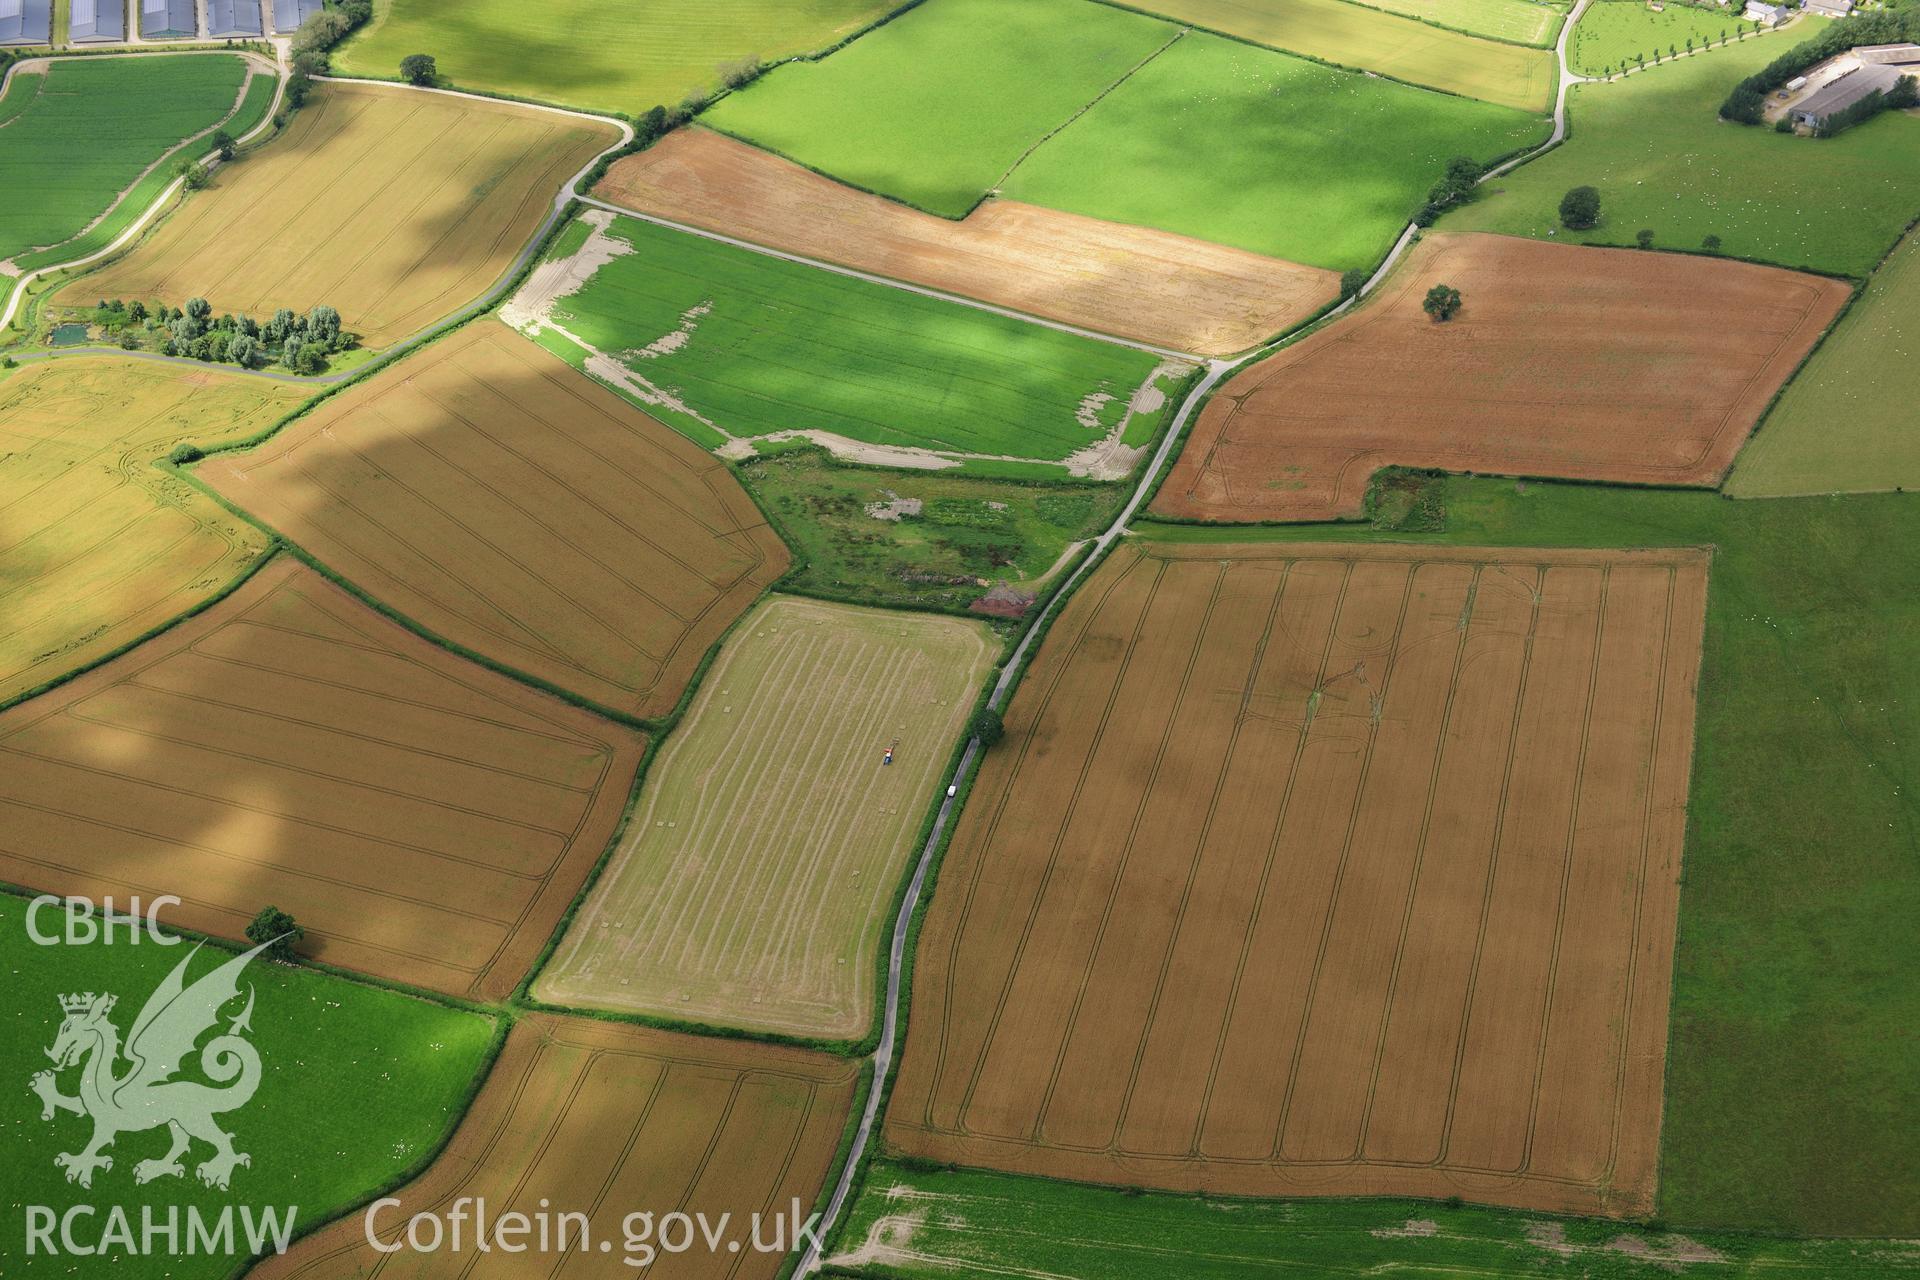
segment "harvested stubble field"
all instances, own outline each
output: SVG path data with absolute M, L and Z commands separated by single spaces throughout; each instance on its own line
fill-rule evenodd
M 1037 144 L 1180 35 L 1178 26 L 1090 0 L 933 0 L 903 14 L 823 60 L 783 65 L 703 114 L 702 121 L 845 181 L 945 217 L 962 218 Z
M 627 834 L 533 990 L 543 1000 L 817 1038 L 855 1039 L 871 1027 L 877 951 L 898 881 L 997 646 L 984 624 L 961 619 L 885 612 L 792 597 L 775 597 L 747 616 L 707 676 L 689 715 L 654 766 Z
M 536 1014 L 521 1018 L 450 1146 L 423 1176 L 391 1194 L 399 1200 L 375 1218 L 377 1236 L 393 1252 L 379 1252 L 368 1242 L 364 1214 L 352 1214 L 249 1272 L 250 1280 L 335 1280 L 347 1276 L 442 1278 L 457 1256 L 460 1275 L 530 1275 L 526 1263 L 538 1259 L 537 1274 L 610 1276 L 637 1274 L 641 1245 L 658 1245 L 660 1237 L 640 1237 L 629 1213 L 701 1215 L 727 1233 L 719 1249 L 659 1254 L 646 1276 L 773 1280 L 794 1243 L 789 1219 L 784 1247 L 772 1252 L 757 1247 L 749 1219 L 764 1214 L 758 1246 L 775 1244 L 774 1218 L 788 1219 L 796 1200 L 804 1219 L 824 1181 L 856 1092 L 860 1064 L 816 1053 L 737 1040 L 701 1039 L 637 1026 Z M 483 1201 L 490 1221 L 512 1212 L 550 1221 L 557 1236 L 563 1212 L 586 1215 L 588 1246 L 580 1246 L 575 1225 L 567 1258 L 538 1249 L 510 1258 L 410 1249 L 404 1228 L 413 1214 L 447 1215 L 464 1196 Z M 725 1239 L 739 1241 L 737 1253 L 725 1250 Z
M 409 0 L 375 0 L 375 21 L 333 52 L 332 64 L 344 75 L 392 78 L 403 57 L 422 50 L 433 51 L 441 75 L 459 87 L 569 104 L 603 112 L 635 114 L 656 103 L 670 106 L 716 85 L 720 68 L 749 57 L 770 59 L 827 47 L 891 10 L 900 0 L 700 0 L 700 4 L 608 4 L 597 0 Z
M 1483 186 L 1477 199 L 1445 216 L 1447 230 L 1477 230 L 1598 244 L 1633 245 L 1640 229 L 1653 230 L 1658 245 L 1697 250 L 1709 235 L 1718 236 L 1727 255 L 1865 278 L 1920 210 L 1920 116 L 1895 111 L 1827 139 L 1808 139 L 1720 121 L 1716 110 L 1735 83 L 1819 32 L 1825 20 L 1807 16 L 1780 30 L 1655 67 L 1616 82 L 1575 85 L 1569 96 L 1570 136 L 1564 145 Z M 1590 231 L 1570 231 L 1558 224 L 1557 206 L 1565 192 L 1575 185 L 1594 185 L 1602 193 L 1602 220 Z
M 338 308 L 345 327 L 375 348 L 417 332 L 482 294 L 502 276 L 537 228 L 563 183 L 597 152 L 619 138 L 613 126 L 509 104 L 336 82 L 316 86 L 312 97 L 274 144 L 225 171 L 126 256 L 55 294 L 56 305 L 86 305 L 99 298 L 207 299 L 215 311 L 263 316 L 283 306 L 300 312 L 320 303 Z
M 1177 41 L 1035 150 L 1002 185 L 1004 197 L 1102 219 L 1153 227 L 1333 270 L 1374 268 L 1452 157 L 1466 155 L 1484 161 L 1537 144 L 1549 130 L 1543 117 L 1511 108 L 1427 91 L 1197 31 Z
M 1007 201 L 989 200 L 960 222 L 932 216 L 834 182 L 798 165 L 709 130 L 688 127 L 615 164 L 593 194 L 631 209 L 772 247 L 1098 331 L 1196 354 L 1223 356 L 1248 348 L 1296 324 L 1335 296 L 1339 281 L 1334 273 L 1182 236 Z
M 1282 5 L 1269 0 L 1146 0 L 1141 6 L 1176 20 L 1315 59 L 1530 112 L 1545 112 L 1550 107 L 1555 78 L 1555 60 L 1547 50 L 1478 38 L 1343 0 L 1288 0 Z
M 1367 307 L 1238 374 L 1211 399 L 1152 507 L 1174 518 L 1316 520 L 1355 514 L 1374 470 L 1389 465 L 1670 485 L 1714 485 L 1724 475 L 1761 412 L 1845 304 L 1851 291 L 1843 281 L 1710 258 L 1548 244 L 1508 237 L 1430 234 Z M 1439 282 L 1459 288 L 1465 304 L 1453 320 L 1436 324 L 1421 309 L 1426 291 Z
M 298 388 L 204 368 L 185 368 L 120 357 L 79 357 L 30 364 L 0 378 L 0 619 L 0 703 L 98 659 L 206 599 L 227 584 L 266 549 L 266 537 L 200 492 L 152 465 L 182 441 L 212 442 L 249 437 L 292 409 L 306 394 Z
M 786 548 L 722 463 L 493 319 L 481 319 L 323 404 L 252 451 L 222 454 L 199 467 L 199 476 L 236 505 L 265 521 L 360 588 L 435 635 L 597 703 L 645 718 L 670 712 L 707 649 L 788 565 Z
M 636 401 L 662 421 L 735 457 L 752 451 L 751 439 L 807 438 L 855 461 L 934 468 L 984 464 L 1117 480 L 1131 470 L 1172 410 L 1165 384 L 1192 367 L 1136 349 L 911 291 L 827 271 L 594 208 L 560 236 L 501 316 Z
M 921 940 L 910 1033 L 885 1132 L 891 1149 L 908 1155 L 1086 1180 L 1241 1194 L 1460 1196 L 1539 1209 L 1626 1214 L 1652 1209 L 1672 950 L 1707 574 L 1707 553 L 1274 544 L 1186 546 L 1130 542 L 1070 602 L 1018 693 L 956 833 Z
M 624 809 L 644 742 L 637 734 L 460 659 L 377 614 L 290 557 L 280 557 L 222 602 L 114 661 L 0 716 L 0 879 L 44 890 L 100 897 L 179 895 L 185 902 L 169 919 L 186 928 L 232 938 L 269 902 L 291 912 L 309 932 L 303 948 L 324 962 L 478 999 L 501 999 L 517 986 L 607 844 Z
M 1807 494 L 1920 489 L 1920 432 L 1914 425 L 1920 408 L 1920 234 L 1911 232 L 1872 278 L 1864 294 L 1789 386 L 1739 459 L 1725 486 L 1736 497 L 1772 497 Z
M 100 215 L 151 166 L 184 140 L 212 129 L 235 112 L 250 72 L 246 59 L 215 53 L 154 58 L 91 57 L 51 59 L 42 71 L 17 70 L 0 102 L 0 192 L 0 260 L 70 239 Z

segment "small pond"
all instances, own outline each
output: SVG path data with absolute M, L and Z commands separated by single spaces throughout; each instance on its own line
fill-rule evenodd
M 87 341 L 90 327 L 84 323 L 64 323 L 53 328 L 49 341 L 55 347 L 80 345 Z

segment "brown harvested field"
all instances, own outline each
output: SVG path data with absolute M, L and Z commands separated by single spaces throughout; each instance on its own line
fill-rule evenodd
M 224 601 L 117 659 L 0 717 L 0 879 L 39 890 L 119 899 L 175 894 L 185 901 L 161 914 L 167 923 L 236 939 L 265 904 L 289 910 L 308 931 L 302 950 L 327 963 L 477 999 L 503 999 L 524 976 L 607 844 L 625 807 L 645 739 L 585 711 L 462 660 L 389 621 L 290 557 L 279 557 Z
M 885 1135 L 900 1153 L 1065 1178 L 1234 1194 L 1453 1196 L 1543 1210 L 1631 1215 L 1652 1210 L 1673 941 L 1708 563 L 1704 550 L 1608 551 L 1152 542 L 1127 544 L 1071 601 L 1019 691 L 954 838 L 919 948 L 911 1028 Z
M 613 165 L 593 194 L 629 209 L 851 268 L 933 288 L 1073 325 L 1201 355 L 1227 355 L 1253 346 L 1301 321 L 1337 295 L 1339 274 L 1183 236 L 1009 201 L 989 200 L 962 222 L 944 219 L 856 190 L 737 140 L 699 128 L 687 128 Z
M 205 297 L 216 312 L 245 313 L 264 320 L 281 306 L 303 312 L 320 303 L 338 308 L 345 327 L 376 348 L 413 334 L 479 297 L 501 277 L 535 232 L 566 180 L 620 136 L 613 126 L 511 104 L 367 85 L 321 83 L 281 137 L 216 177 L 208 190 L 192 197 L 132 253 L 64 289 L 55 302 L 76 306 L 111 297 L 157 299 L 179 307 L 192 297 Z
M 796 1199 L 805 1219 L 823 1183 L 857 1091 L 859 1063 L 818 1053 L 744 1041 L 699 1038 L 631 1025 L 538 1014 L 522 1017 L 450 1145 L 420 1178 L 390 1194 L 400 1202 L 377 1210 L 373 1228 L 390 1253 L 377 1252 L 366 1240 L 366 1212 L 353 1213 L 248 1272 L 249 1280 L 365 1279 L 635 1276 L 644 1257 L 628 1244 L 628 1214 L 705 1214 L 711 1225 L 730 1214 L 719 1249 L 662 1254 L 643 1273 L 655 1280 L 771 1280 L 786 1258 L 776 1250 L 775 1216 L 788 1222 Z M 473 1200 L 483 1201 L 490 1223 L 511 1212 L 548 1220 L 557 1246 L 562 1212 L 585 1215 L 588 1247 L 578 1248 L 582 1227 L 568 1225 L 570 1249 L 532 1247 L 516 1255 L 478 1252 L 473 1240 Z M 466 1196 L 468 1219 L 459 1250 L 445 1242 L 436 1253 L 408 1247 L 406 1221 L 419 1213 L 447 1219 Z M 758 1249 L 749 1219 L 763 1217 Z M 537 1233 L 517 1242 L 535 1247 Z
M 1713 486 L 1721 480 L 1768 402 L 1838 314 L 1851 290 L 1843 281 L 1722 259 L 1567 245 L 1485 234 L 1429 234 L 1368 306 L 1228 380 L 1207 405 L 1152 508 L 1169 516 L 1218 520 L 1319 520 L 1358 513 L 1372 472 L 1392 464 L 1471 472 L 1667 485 Z M 1428 289 L 1442 282 L 1461 290 L 1464 305 L 1451 322 L 1434 323 L 1421 308 Z
M 490 317 L 473 323 L 314 409 L 253 451 L 219 455 L 198 468 L 202 479 L 374 597 L 440 637 L 606 707 L 644 717 L 670 712 L 704 654 L 789 563 L 785 546 L 721 461 Z

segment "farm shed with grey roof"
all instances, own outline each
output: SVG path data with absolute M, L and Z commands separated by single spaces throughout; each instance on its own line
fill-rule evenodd
M 51 0 L 0 0 L 0 45 L 29 44 L 45 44 L 50 42 L 51 28 Z
M 211 36 L 220 38 L 257 37 L 264 33 L 261 0 L 207 0 L 208 31 Z
M 1790 109 L 1794 120 L 1810 127 L 1817 127 L 1829 117 L 1854 105 L 1873 93 L 1891 90 L 1905 74 L 1901 67 L 1867 64 L 1849 71 L 1830 82 Z
M 274 25 L 278 34 L 287 35 L 295 31 L 306 19 L 323 9 L 323 0 L 272 0 Z
M 140 36 L 144 39 L 175 37 L 192 37 L 197 35 L 197 18 L 195 0 L 140 0 Z
M 1920 44 L 1910 43 L 1858 46 L 1852 51 L 1861 63 L 1868 64 L 1911 66 L 1920 66 Z
M 72 0 L 69 15 L 69 40 L 76 43 L 103 41 L 123 41 L 126 34 L 126 0 Z

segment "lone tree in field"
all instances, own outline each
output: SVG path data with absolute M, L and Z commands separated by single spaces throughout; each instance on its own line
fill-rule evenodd
M 1644 228 L 1636 233 L 1636 243 L 1640 249 L 1649 249 L 1654 245 L 1655 233 L 1651 228 Z
M 1716 234 L 1709 234 L 1703 240 L 1702 249 L 1709 253 L 1718 253 L 1722 245 L 1721 237 Z
M 247 939 L 257 945 L 269 944 L 265 954 L 272 959 L 290 962 L 294 957 L 293 947 L 304 937 L 304 931 L 289 913 L 271 905 L 262 909 L 244 930 Z
M 437 69 L 435 57 L 425 54 L 412 54 L 402 59 L 400 65 L 401 75 L 411 84 L 417 86 L 432 86 L 437 78 Z
M 1600 193 L 1593 186 L 1581 186 L 1570 189 L 1559 204 L 1559 217 L 1564 227 L 1573 230 L 1585 230 L 1593 228 L 1599 220 L 1601 206 Z
M 974 714 L 970 727 L 971 733 L 980 740 L 983 748 L 990 749 L 1000 741 L 1005 733 L 1001 713 L 989 707 L 984 707 Z
M 1423 309 L 1436 322 L 1446 322 L 1456 314 L 1462 305 L 1462 295 L 1458 289 L 1444 284 L 1437 284 L 1428 291 L 1423 302 Z

